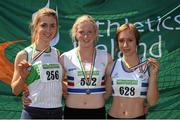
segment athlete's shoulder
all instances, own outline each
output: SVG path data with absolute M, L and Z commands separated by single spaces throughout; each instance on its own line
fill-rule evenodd
M 23 51 L 27 52 L 28 53 L 32 51 L 33 49 L 33 45 L 32 45 L 25 47 Z
M 70 59 L 74 57 L 75 54 L 76 56 L 75 51 L 77 49 L 74 48 L 70 50 L 66 52 L 65 52 L 62 54 L 61 54 L 60 58 L 66 59 Z
M 70 54 L 75 53 L 76 49 L 77 48 L 74 48 L 70 50 L 63 53 L 63 54 L 67 55 Z
M 115 60 L 118 62 L 121 62 L 122 60 L 122 58 L 120 56 L 119 58 Z
M 105 50 L 97 49 L 96 47 L 96 53 L 97 55 L 106 56 L 108 55 L 108 52 Z

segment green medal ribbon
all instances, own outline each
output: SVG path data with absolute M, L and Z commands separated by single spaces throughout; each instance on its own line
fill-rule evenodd
M 90 82 L 92 78 L 94 70 L 95 61 L 96 55 L 96 50 L 94 50 L 93 55 L 93 63 L 91 63 L 91 67 L 90 72 L 88 77 L 87 75 L 87 71 L 85 70 L 85 66 L 83 65 L 82 60 L 78 49 L 77 52 L 77 57 L 81 67 L 81 71 L 86 81 L 86 83 L 89 87 L 90 86 Z

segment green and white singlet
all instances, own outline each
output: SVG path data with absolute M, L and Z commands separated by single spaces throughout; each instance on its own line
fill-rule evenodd
M 48 108 L 55 108 L 60 107 L 62 106 L 61 102 L 62 96 L 62 82 L 61 84 L 62 78 L 62 66 L 59 64 L 58 59 L 58 51 L 56 48 L 52 47 L 51 48 L 50 52 L 44 52 L 39 58 L 34 61 L 31 68 L 30 73 L 27 78 L 27 82 L 30 95 L 29 96 L 32 102 L 29 106 L 33 107 Z M 32 47 L 34 46 L 30 46 L 26 48 L 25 49 L 25 50 L 28 54 L 28 62 L 31 63 L 32 61 L 32 54 L 37 54 L 35 53 L 39 51 L 37 51 Z

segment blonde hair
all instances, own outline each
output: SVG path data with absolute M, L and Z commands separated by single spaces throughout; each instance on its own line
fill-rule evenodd
M 116 39 L 116 47 L 118 50 L 118 37 L 120 33 L 127 29 L 128 29 L 134 33 L 136 40 L 136 44 L 138 47 L 139 43 L 140 35 L 137 29 L 134 24 L 130 23 L 126 23 L 117 28 L 115 39 Z
M 98 36 L 98 28 L 94 19 L 92 19 L 94 18 L 89 15 L 83 15 L 79 17 L 78 17 L 73 25 L 73 26 L 70 33 L 71 37 L 74 42 L 78 42 L 76 38 L 76 34 L 78 25 L 80 25 L 82 23 L 88 22 L 92 23 L 93 26 L 95 30 L 96 34 L 96 40 Z
M 37 35 L 37 27 L 41 18 L 44 16 L 51 16 L 55 18 L 56 19 L 57 27 L 58 30 L 58 19 L 56 13 L 53 9 L 49 8 L 41 8 L 43 9 L 39 9 L 32 18 L 32 21 L 30 25 L 31 31 L 31 35 L 32 43 L 34 43 L 36 39 Z

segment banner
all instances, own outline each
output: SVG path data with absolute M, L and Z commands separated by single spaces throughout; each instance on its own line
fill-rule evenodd
M 13 74 L 14 61 L 15 57 L 18 52 L 31 44 L 31 36 L 29 26 L 32 19 L 32 15 L 41 8 L 46 7 L 53 8 L 58 13 L 59 27 L 59 36 L 54 46 L 59 49 L 62 53 L 73 48 L 74 46 L 69 34 L 73 24 L 78 16 L 86 14 L 90 15 L 94 17 L 99 28 L 99 38 L 96 47 L 108 51 L 112 56 L 114 60 L 119 57 L 120 52 L 116 53 L 115 48 L 115 34 L 117 27 L 125 23 L 130 22 L 135 24 L 141 35 L 140 43 L 138 53 L 139 51 L 140 56 L 157 58 L 160 63 L 160 66 L 158 78 L 158 86 L 160 93 L 160 97 L 156 105 L 149 107 L 148 118 L 168 118 L 172 119 L 176 118 L 180 118 L 180 96 L 180 48 L 180 39 L 179 35 L 180 31 L 180 0 L 169 0 L 171 1 L 163 0 L 158 1 L 156 0 L 140 0 L 136 1 L 132 0 L 37 0 L 7 0 L 3 1 L 0 1 L 0 118 L 20 118 L 21 111 L 22 109 L 21 96 L 13 96 L 10 85 Z M 110 102 L 106 106 L 107 110 L 108 110 Z

